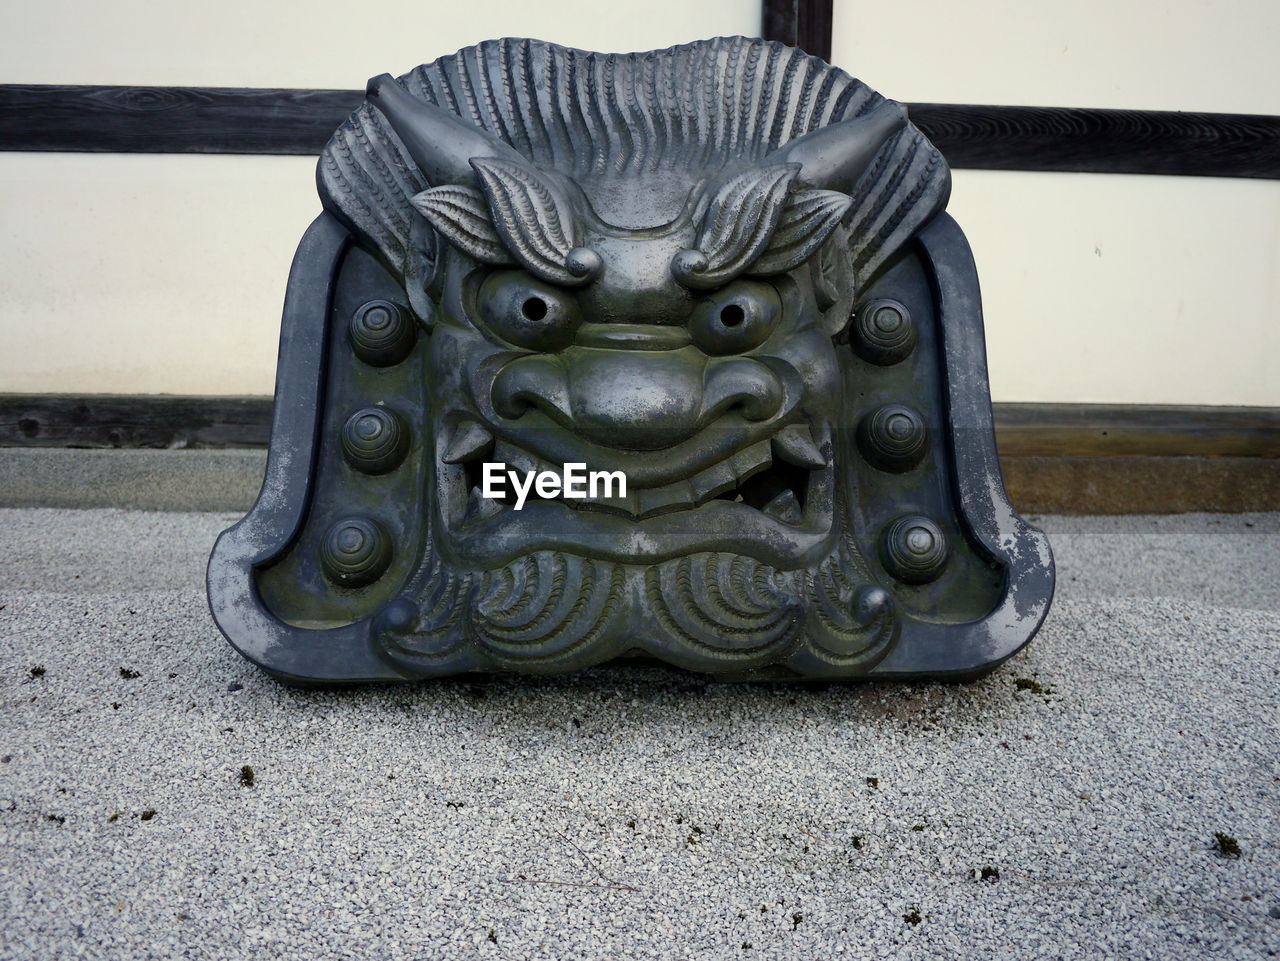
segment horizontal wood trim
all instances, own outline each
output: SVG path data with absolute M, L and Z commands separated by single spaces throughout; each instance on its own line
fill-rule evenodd
M 317 154 L 334 130 L 364 99 L 362 90 L 58 85 L 9 85 L 0 85 L 0 149 L 12 151 L 46 151 L 178 153 Z
M 317 154 L 333 131 L 362 100 L 358 90 L 38 85 L 0 84 L 0 150 L 171 153 Z M 913 121 L 931 138 L 955 168 L 1158 174 L 1280 179 L 1280 116 L 1260 115 L 922 103 L 909 105 Z
M 1012 502 L 1023 513 L 1093 514 L 1280 511 L 1280 408 L 1149 407 L 1101 405 L 996 404 L 995 412 L 1003 475 Z M 43 448 L 48 457 L 68 448 L 122 449 L 114 457 L 140 456 L 140 448 L 227 448 L 209 455 L 247 455 L 235 461 L 210 460 L 209 476 L 201 482 L 198 468 L 183 460 L 177 474 L 166 470 L 163 495 L 139 501 L 125 483 L 80 485 L 58 493 L 52 484 L 25 478 L 26 461 L 12 463 L 11 491 L 0 490 L 0 506 L 128 506 L 163 510 L 209 509 L 207 486 L 217 487 L 217 509 L 247 509 L 261 480 L 261 462 L 246 456 L 267 446 L 272 402 L 267 397 L 81 396 L 0 394 L 0 448 Z M 154 463 L 127 461 L 140 477 L 154 474 Z M 60 460 L 47 469 L 64 473 L 70 465 Z
M 144 395 L 92 395 L 0 394 L 0 447 L 163 448 L 260 448 L 268 445 L 273 400 L 269 397 L 224 397 Z
M 1002 457 L 1207 457 L 1280 458 L 1280 408 L 1074 404 L 1036 404 L 1008 403 L 994 405 L 999 450 Z
M 1266 179 L 1280 179 L 1280 117 L 1268 115 L 1049 107 L 995 106 L 923 103 L 909 105 L 911 118 L 939 148 L 953 167 L 975 169 L 1206 176 Z
M 1187 513 L 1192 512 L 1243 513 L 1280 511 L 1280 459 L 1229 457 L 1084 457 L 1057 456 L 1001 457 L 1001 469 L 1008 496 L 1019 512 L 1029 516 L 1042 513 L 1098 515 Z
M 994 405 L 998 444 L 1002 458 L 1035 457 L 1201 457 L 1280 458 L 1280 408 L 1007 403 Z M 0 394 L 0 446 L 18 447 L 174 448 L 179 447 L 235 448 L 267 446 L 273 400 L 267 397 L 210 397 L 158 395 L 92 395 Z
M 247 510 L 261 486 L 266 451 L 260 448 L 247 449 L 159 451 L 142 449 L 73 450 L 64 448 L 0 448 L 0 507 L 109 507 L 145 510 Z M 1164 457 L 1075 458 L 1069 457 L 1008 457 L 1001 459 L 1005 486 L 1015 507 L 1024 514 L 1098 514 L 1280 511 L 1280 459 Z

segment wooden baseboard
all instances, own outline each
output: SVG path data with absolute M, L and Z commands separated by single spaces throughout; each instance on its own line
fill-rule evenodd
M 1280 510 L 1280 459 L 1236 457 L 1143 457 L 1001 456 L 1001 466 L 1009 498 L 1022 514 L 1155 514 L 1197 512 L 1242 513 Z
M 1259 407 L 996 403 L 994 409 L 999 449 L 1002 457 L 1203 457 L 1280 458 L 1280 408 Z
M 260 396 L 242 397 L 150 395 L 105 395 L 0 394 L 0 447 L 87 448 L 260 448 L 268 445 L 273 398 Z
M 1280 510 L 1280 408 L 1048 404 L 995 404 L 995 423 L 1003 471 L 1011 500 L 1024 513 L 1110 514 L 1202 511 L 1243 512 Z M 272 401 L 266 397 L 227 397 L 0 394 L 0 447 L 132 449 L 155 448 L 260 449 L 268 444 Z

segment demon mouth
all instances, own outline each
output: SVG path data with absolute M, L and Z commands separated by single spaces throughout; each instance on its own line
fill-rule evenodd
M 509 486 L 499 498 L 483 497 L 483 464 L 495 462 L 504 465 L 504 470 L 526 475 L 559 474 L 563 466 L 508 439 L 493 439 L 487 430 L 471 420 L 455 432 L 440 465 L 441 473 L 452 473 L 453 486 L 465 493 L 465 500 L 449 513 L 450 527 L 463 530 L 515 508 L 519 501 L 525 509 L 541 502 L 638 521 L 674 512 L 697 512 L 713 501 L 740 505 L 790 527 L 804 524 L 814 485 L 830 478 L 829 458 L 812 439 L 811 427 L 796 422 L 692 472 L 672 470 L 670 464 L 647 472 L 644 478 L 628 476 L 625 494 L 618 493 L 566 497 L 563 492 L 551 497 L 542 496 L 532 487 L 522 501 Z M 608 452 L 599 449 L 582 454 L 588 470 L 625 471 Z M 599 454 L 596 464 L 588 459 L 592 453 Z M 478 435 L 487 435 L 485 443 L 477 443 Z

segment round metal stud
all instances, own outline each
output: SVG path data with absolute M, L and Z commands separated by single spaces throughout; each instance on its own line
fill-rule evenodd
M 392 553 L 390 537 L 382 526 L 371 518 L 360 516 L 350 516 L 335 522 L 326 532 L 319 548 L 320 561 L 326 575 L 336 584 L 343 587 L 360 587 L 376 581 L 386 570 L 391 561 Z
M 906 306 L 893 299 L 878 299 L 867 303 L 856 311 L 853 320 L 852 340 L 856 351 L 864 360 L 882 366 L 895 364 L 906 358 L 915 348 L 918 336 L 915 324 Z
M 920 462 L 928 446 L 928 433 L 922 415 L 912 407 L 901 404 L 886 404 L 870 412 L 859 423 L 856 436 L 859 448 L 865 459 L 877 468 L 895 473 L 909 470 Z
M 884 530 L 881 541 L 881 555 L 886 569 L 897 579 L 910 584 L 922 584 L 936 579 L 943 570 L 949 555 L 949 546 L 946 536 L 934 521 L 922 515 L 905 515 L 890 523 Z
M 878 616 L 891 610 L 893 606 L 893 600 L 889 592 L 878 586 L 866 585 L 860 589 L 853 599 L 853 614 L 859 624 L 864 626 L 869 624 Z
M 390 601 L 377 615 L 375 621 L 375 630 L 381 632 L 387 632 L 399 634 L 409 633 L 419 616 L 419 609 L 415 602 L 407 597 L 401 596 Z
M 374 366 L 391 366 L 404 360 L 413 348 L 417 335 L 417 327 L 409 311 L 400 305 L 386 300 L 373 300 L 362 305 L 353 313 L 349 327 L 349 335 L 353 350 L 360 359 Z
M 367 474 L 382 474 L 394 469 L 402 462 L 409 448 L 409 430 L 402 418 L 389 408 L 375 406 L 359 409 L 349 417 L 342 430 L 341 443 L 344 456 L 351 466 Z

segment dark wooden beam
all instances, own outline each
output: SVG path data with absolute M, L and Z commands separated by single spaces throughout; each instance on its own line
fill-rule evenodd
M 993 405 L 1001 457 L 1213 457 L 1280 458 L 1280 408 L 1260 407 L 1002 403 Z
M 0 150 L 173 153 L 317 154 L 336 128 L 361 103 L 364 93 L 356 90 L 246 88 L 27 85 L 0 85 Z
M 0 394 L 0 447 L 163 448 L 255 448 L 267 446 L 272 408 L 271 397 L 213 397 L 157 395 L 92 395 Z
M 1280 408 L 1248 407 L 996 403 L 994 407 L 999 448 L 1002 457 L 1231 457 L 1280 459 Z M 220 447 L 261 447 L 267 445 L 272 403 L 269 397 L 216 397 L 160 395 L 88 395 L 0 394 L 0 447 L 113 447 L 117 448 Z
M 796 47 L 828 62 L 831 58 L 833 19 L 833 0 L 764 0 L 762 11 L 762 35 L 764 39 L 777 41 Z
M 1061 456 L 1001 457 L 1001 470 L 1010 501 L 1023 515 L 1047 514 L 1095 515 L 1162 514 L 1196 512 L 1223 513 L 1272 512 L 1280 510 L 1280 459 L 1221 457 L 1079 457 Z
M 996 431 L 1003 473 L 1013 503 L 1027 513 L 1163 513 L 1189 511 L 1280 511 L 1280 408 L 1041 404 L 995 404 Z M 83 396 L 0 394 L 0 448 L 264 448 L 268 443 L 272 401 L 267 397 Z
M 953 167 L 980 169 L 1187 175 L 1272 179 L 1280 178 L 1280 117 L 1266 115 L 944 104 L 910 104 L 910 117 L 941 151 Z
M 317 154 L 333 130 L 362 101 L 360 91 L 272 89 L 0 85 L 0 150 L 177 153 Z M 1280 116 L 940 104 L 911 104 L 911 116 L 956 168 L 1162 174 L 1280 179 Z

